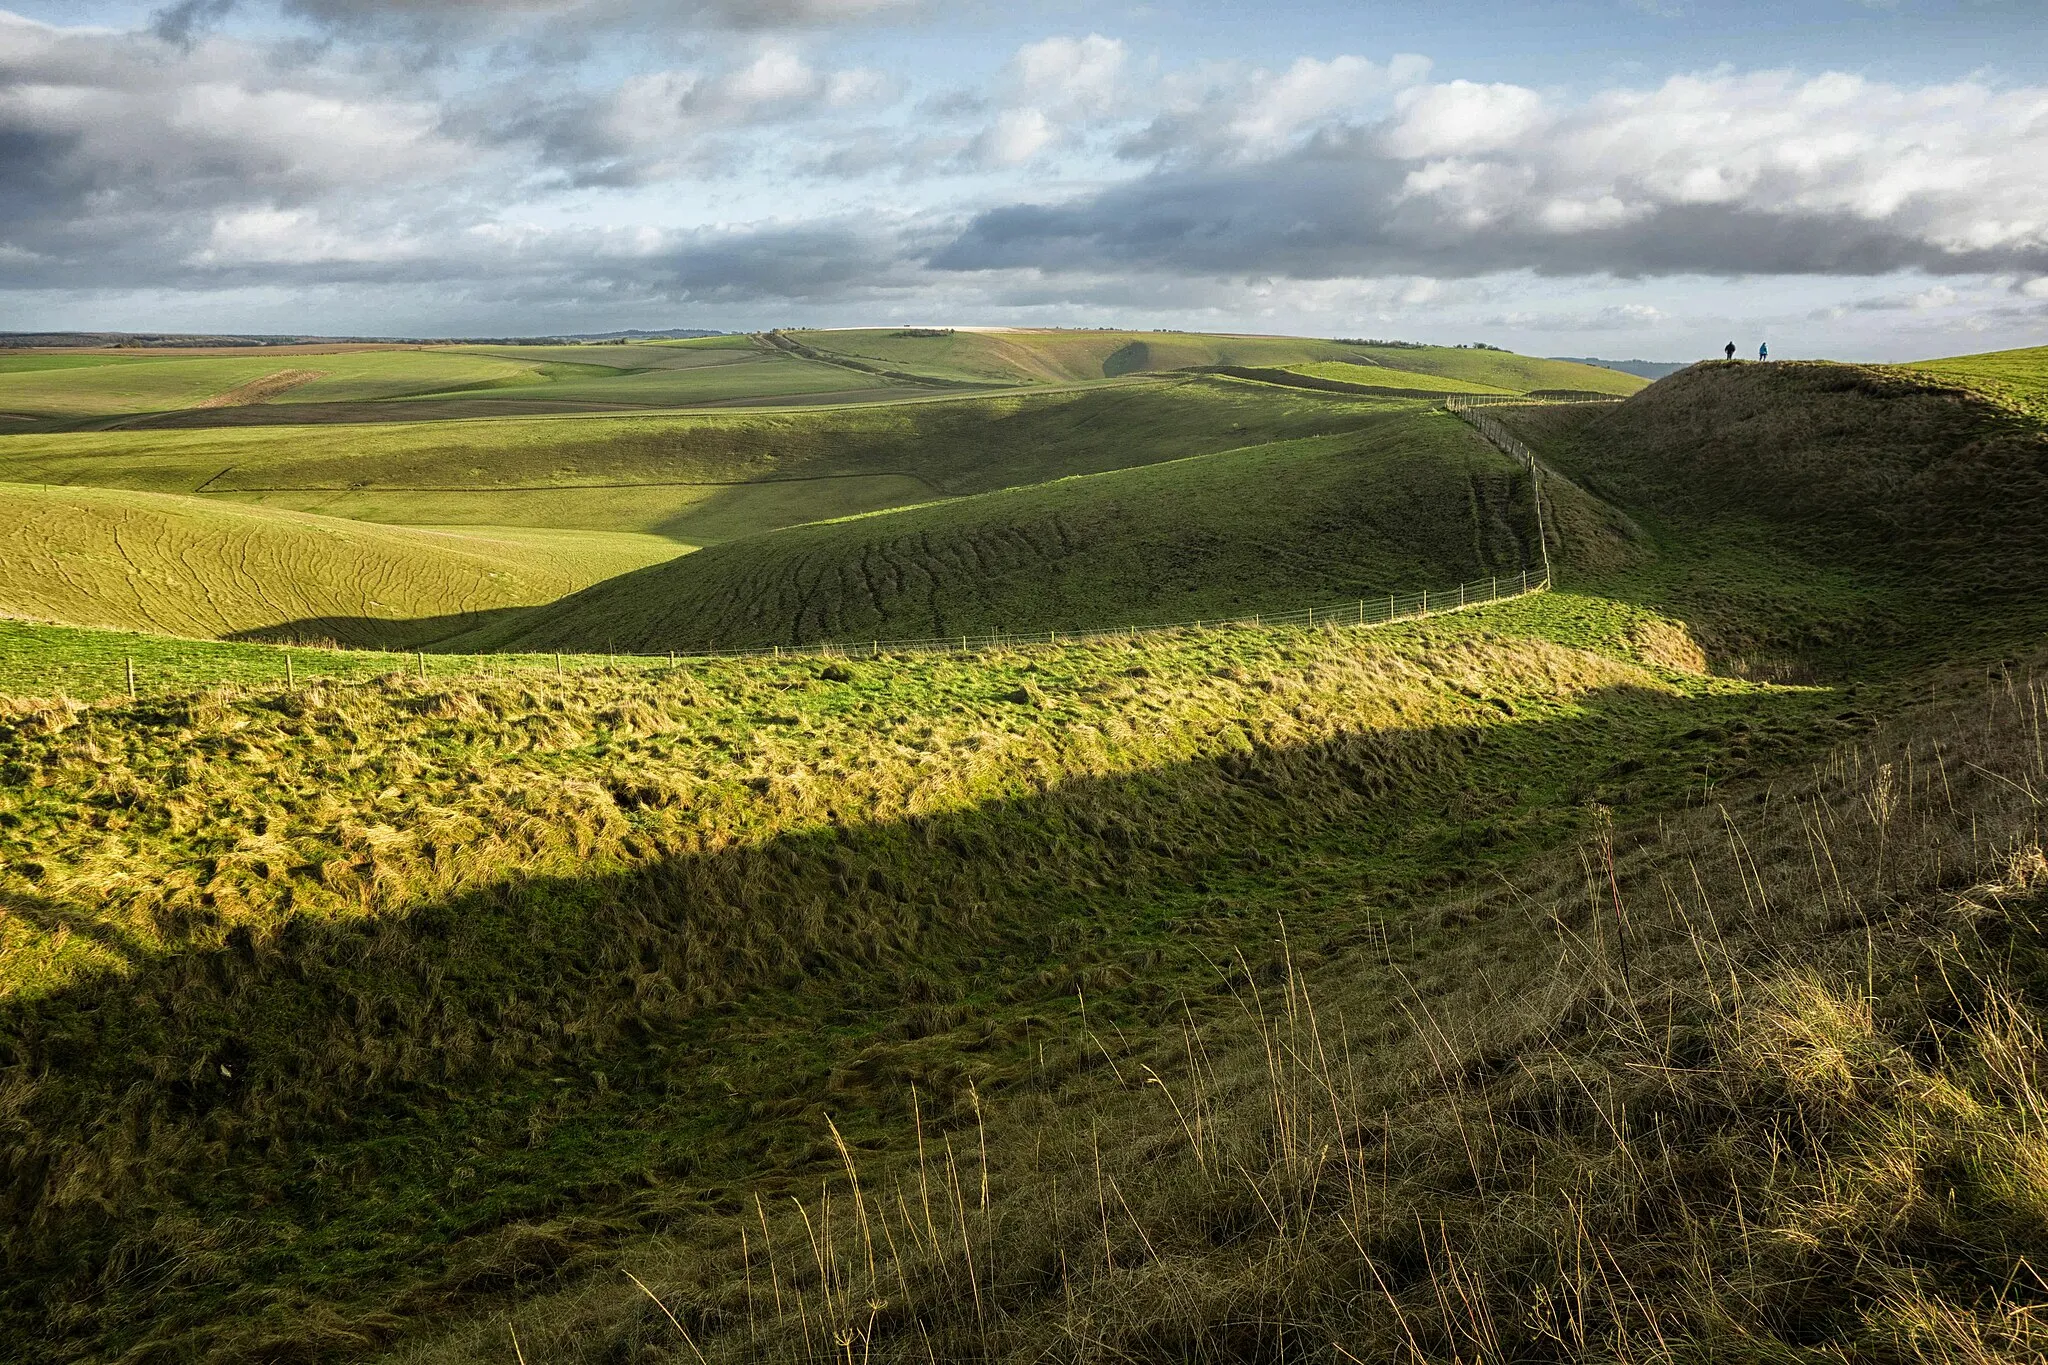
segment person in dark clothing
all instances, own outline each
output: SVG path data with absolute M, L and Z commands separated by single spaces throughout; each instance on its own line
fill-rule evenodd
M 1736 345 L 1731 341 L 1725 346 L 1725 356 L 1728 361 L 1732 361 L 1736 351 Z

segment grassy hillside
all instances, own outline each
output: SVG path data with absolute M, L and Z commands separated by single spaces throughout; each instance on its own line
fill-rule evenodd
M 680 407 L 780 400 L 801 402 L 892 387 L 888 380 L 780 353 L 743 338 L 717 337 L 708 344 L 502 347 L 300 347 L 201 353 L 154 352 L 144 357 L 122 352 L 0 355 L 0 409 L 14 431 L 120 427 L 166 428 L 426 420 L 514 411 L 529 413 Z
M 1352 348 L 1355 355 L 1389 368 L 1520 393 L 1543 390 L 1592 392 L 1624 396 L 1643 390 L 1647 381 L 1620 372 L 1574 362 L 1543 359 L 1496 350 L 1448 347 L 1364 347 Z
M 2048 421 L 2048 346 L 2030 348 L 1918 362 L 1904 368 L 1979 391 L 2038 420 Z
M 1254 442 L 1344 431 L 1374 419 L 1370 407 L 1343 399 L 1212 380 L 1176 379 L 1103 389 L 807 411 L 714 413 L 688 416 L 524 419 L 290 429 L 23 434 L 0 441 L 0 480 L 190 493 L 272 507 L 399 523 L 517 525 L 643 531 L 695 545 L 802 521 L 1170 459 Z
M 221 687 L 276 687 L 291 682 L 367 682 L 395 675 L 470 683 L 477 679 L 578 672 L 615 668 L 630 673 L 661 666 L 658 662 L 576 655 L 473 655 L 395 653 L 362 648 L 335 648 L 202 640 L 150 632 L 108 630 L 0 618 L 0 696 L 19 698 L 68 698 L 85 703 L 126 696 L 128 669 L 132 664 L 140 697 L 186 696 Z
M 1618 406 L 1501 409 L 1499 415 L 1591 491 L 1628 506 L 1661 551 L 1638 575 L 1606 584 L 1610 590 L 1674 606 L 1728 662 L 1833 656 L 1845 672 L 1902 649 L 1938 656 L 1968 629 L 1978 636 L 2034 628 L 2041 617 L 2032 584 L 2048 556 L 2048 433 L 2038 422 L 1955 384 L 1909 370 L 1812 363 L 1716 364 L 1692 367 Z
M 2048 1353 L 2040 1040 L 2048 1036 L 2041 564 L 2048 435 L 1974 380 L 1848 366 L 1699 366 L 1615 406 L 1501 409 L 1564 476 L 1545 482 L 1561 590 L 1394 628 L 1212 629 L 980 655 L 614 663 L 595 655 L 391 656 L 1 624 L 0 802 L 0 1354 L 32 1361 L 935 1361 L 1771 1361 L 1999 1365 Z M 1430 405 L 1191 376 L 860 409 L 0 438 L 27 554 L 77 542 L 75 611 L 104 601 L 92 564 L 178 579 L 241 545 L 216 594 L 268 593 L 274 552 L 341 591 L 435 543 L 568 555 L 548 537 L 355 526 L 332 559 L 280 542 L 337 524 L 234 502 L 302 498 L 423 519 L 525 504 L 535 521 L 725 525 L 727 539 L 528 614 L 557 637 L 777 627 L 1130 610 L 1328 592 L 1530 554 L 1520 471 Z M 780 530 L 772 518 L 884 492 L 918 505 Z
M 616 533 L 401 529 L 161 494 L 0 484 L 0 555 L 10 567 L 0 587 L 0 614 L 91 626 L 149 630 L 186 636 L 227 636 L 304 620 L 309 640 L 330 637 L 347 643 L 408 642 L 389 622 L 537 604 L 675 553 L 677 546 L 657 538 Z
M 1140 373 L 1216 367 L 1287 368 L 1333 363 L 1383 367 L 1408 372 L 1409 382 L 1397 385 L 1389 376 L 1384 386 L 1436 388 L 1416 375 L 1448 382 L 1447 391 L 1527 392 L 1538 389 L 1573 389 L 1622 395 L 1638 390 L 1644 381 L 1595 367 L 1492 351 L 1444 347 L 1372 347 L 1306 338 L 1072 329 L 1011 329 L 993 330 L 898 329 L 792 332 L 789 338 L 821 354 L 841 356 L 872 366 L 954 380 L 1015 383 L 1084 381 Z
M 1352 435 L 1273 443 L 756 536 L 606 582 L 553 605 L 450 641 L 450 647 L 603 648 L 608 640 L 642 650 L 880 638 L 917 638 L 1024 628 L 1076 628 L 1227 617 L 1451 584 L 1492 574 L 1513 575 L 1538 564 L 1527 484 L 1515 465 L 1446 413 L 1386 408 Z
M 40 418 L 93 418 L 184 409 L 209 410 L 311 396 L 362 399 L 505 382 L 542 382 L 534 367 L 499 358 L 409 348 L 405 350 L 316 353 L 130 357 L 71 355 L 65 361 L 98 363 L 29 368 L 0 367 L 0 411 Z
M 1369 388 L 1385 388 L 1401 390 L 1423 390 L 1448 394 L 1504 394 L 1522 392 L 1464 380 L 1416 371 L 1400 370 L 1377 364 L 1361 364 L 1354 361 L 1327 361 L 1285 366 L 1291 372 Z
M 1712 718 L 1753 726 L 1758 757 L 1797 740 L 1810 699 L 1652 669 L 1541 639 L 1604 614 L 1618 639 L 1635 618 L 1561 598 L 1393 632 L 1226 633 L 997 658 L 694 666 L 672 676 L 371 684 L 165 699 L 89 710 L 22 708 L 0 735 L 0 763 L 38 778 L 7 791 L 0 1041 L 27 1069 L 9 1100 L 5 1321 L 37 1354 L 353 1352 L 553 1276 L 622 1237 L 730 1208 L 770 1170 L 805 1184 L 835 1156 L 821 1138 L 820 1101 L 862 1149 L 898 1131 L 916 1078 L 937 1121 L 956 1126 L 968 1075 L 991 1096 L 1094 1071 L 1068 1021 L 1077 980 L 1098 1029 L 1214 980 L 1202 960 L 1269 933 L 1276 912 L 1310 940 L 1355 917 L 1361 886 L 1411 896 L 1579 827 L 1584 775 L 1636 753 L 1661 766 L 1625 780 L 1640 801 L 1675 799 L 1712 743 L 1691 735 Z
M 1275 365 L 1338 357 L 1345 349 L 1333 343 L 1304 338 L 1076 329 L 1018 329 L 947 331 L 940 329 L 870 329 L 788 333 L 792 339 L 819 352 L 897 370 L 957 380 L 1011 383 L 1073 382 L 1201 366 L 1234 365 Z
M 1377 885 L 1359 896 L 1348 933 L 1309 929 L 1292 913 L 1212 975 L 1206 993 L 1119 1009 L 1094 990 L 1039 1028 L 1049 1062 L 1035 1081 L 1016 1085 L 977 1053 L 948 1087 L 921 1066 L 931 1046 L 878 1047 L 848 1072 L 925 1081 L 922 1104 L 879 1141 L 842 1122 L 850 1142 L 820 1154 L 818 1179 L 674 1219 L 615 1260 L 402 1358 L 445 1365 L 494 1359 L 511 1330 L 530 1357 L 582 1365 L 637 1351 L 713 1361 L 799 1358 L 822 1331 L 871 1360 L 1617 1360 L 2029 1361 L 2048 1349 L 2030 1266 L 2045 1252 L 2036 1060 L 2044 1025 L 2044 824 L 2027 788 L 2048 777 L 2029 733 L 2040 691 L 1952 677 L 1898 723 L 1757 782 L 1733 782 L 1690 810 L 1619 815 L 1581 841 L 1411 908 Z

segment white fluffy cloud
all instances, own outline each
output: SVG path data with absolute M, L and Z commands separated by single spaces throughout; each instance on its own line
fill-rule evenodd
M 1024 103 L 1035 107 L 1100 114 L 1111 109 L 1128 54 L 1123 42 L 1092 33 L 1084 38 L 1054 37 L 1022 46 L 1015 57 L 1015 75 Z
M 282 0 L 327 27 L 312 45 L 241 20 L 281 0 L 195 0 L 164 10 L 156 31 L 54 26 L 0 14 L 0 290 L 386 289 L 554 310 L 644 300 L 839 306 L 898 299 L 914 310 L 1182 308 L 1211 323 L 1349 309 L 1365 320 L 1460 307 L 1472 324 L 1647 333 L 1672 324 L 1669 299 L 1618 283 L 1597 299 L 1558 301 L 1559 283 L 1801 277 L 1799 313 L 1931 328 L 1962 316 L 2041 319 L 2048 283 L 2048 88 L 1976 80 L 1915 85 L 1837 74 L 1721 70 L 1578 95 L 1435 76 L 1425 57 L 1319 53 L 1274 63 L 1186 60 L 1104 33 L 1058 34 L 996 52 L 956 75 L 896 53 L 870 27 L 849 44 L 812 28 L 914 11 L 914 0 L 697 0 Z
M 1617 89 L 1572 103 L 1520 87 L 1455 81 L 1400 91 L 1388 116 L 1373 125 L 1326 115 L 1310 141 L 1290 140 L 1265 155 L 1201 161 L 1174 158 L 1177 145 L 1218 145 L 1214 129 L 1197 127 L 1143 148 L 1163 158 L 1152 172 L 1077 202 L 988 212 L 939 259 L 953 268 L 1009 266 L 1275 272 L 1310 278 L 1413 272 L 1444 276 L 1527 269 L 1550 273 L 1727 274 L 2041 273 L 2048 263 L 2048 163 L 2048 88 L 1999 89 L 1977 81 L 1913 89 L 1835 73 L 1809 78 L 1766 72 L 1677 77 L 1651 89 Z

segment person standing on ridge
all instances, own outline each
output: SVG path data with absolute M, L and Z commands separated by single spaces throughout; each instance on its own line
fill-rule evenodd
M 1732 362 L 1736 351 L 1736 345 L 1731 341 L 1725 346 L 1725 356 L 1728 361 Z
M 1768 360 L 1768 346 L 1766 342 L 1759 345 L 1759 362 L 1765 362 Z

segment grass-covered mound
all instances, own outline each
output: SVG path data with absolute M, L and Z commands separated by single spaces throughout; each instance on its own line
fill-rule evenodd
M 834 1158 L 817 1120 L 826 1111 L 861 1144 L 899 1132 L 914 1079 L 949 1109 L 966 1074 L 998 1093 L 1072 1070 L 1072 1050 L 1040 1053 L 1079 985 L 1102 1024 L 1209 979 L 1207 965 L 1284 914 L 1307 935 L 1356 921 L 1361 888 L 1381 887 L 1389 907 L 1572 830 L 1591 775 L 1632 754 L 1657 765 L 1613 782 L 1642 801 L 1677 799 L 1716 746 L 1701 725 L 1742 723 L 1759 762 L 1812 724 L 1806 698 L 1643 667 L 1618 656 L 1489 632 L 1513 627 L 1631 648 L 1655 623 L 1560 595 L 1390 632 L 1224 632 L 991 658 L 698 665 L 671 675 L 413 682 L 201 694 L 80 710 L 57 702 L 16 708 L 1 737 L 1 1059 L 8 1068 L 4 1309 L 9 1334 L 49 1358 L 150 1349 L 231 1356 L 352 1351 L 601 1255 L 620 1238 L 733 1204 L 763 1178 L 806 1180 Z
M 554 604 L 448 640 L 449 648 L 604 649 L 608 642 L 639 651 L 980 634 L 1007 629 L 1074 629 L 1229 618 L 1416 590 L 1541 569 L 1529 481 L 1519 467 L 1449 415 L 1414 406 L 1382 410 L 1353 434 L 1269 444 L 783 531 L 725 544 L 650 570 L 620 576 Z M 1591 504 L 1579 509 L 1587 522 L 1600 519 Z
M 221 637 L 317 619 L 327 626 L 308 633 L 350 644 L 408 644 L 407 620 L 533 605 L 675 554 L 679 547 L 660 538 L 601 532 L 552 532 L 529 529 L 457 530 L 391 527 L 172 495 L 101 489 L 0 484 L 0 554 L 10 569 L 0 584 L 0 615 L 190 636 Z
M 1883 666 L 1884 651 L 1913 650 L 1937 658 L 1966 627 L 1985 639 L 2037 619 L 2039 576 L 2048 562 L 2048 429 L 2027 413 L 1968 387 L 1913 370 L 1815 363 L 1709 364 L 1691 367 L 1619 405 L 1500 408 L 1494 413 L 1591 492 L 1626 507 L 1657 543 L 1660 554 L 1634 580 L 1607 580 L 1610 591 L 1679 606 L 1705 643 L 1727 656 L 1818 657 L 1832 652 L 1842 670 Z

